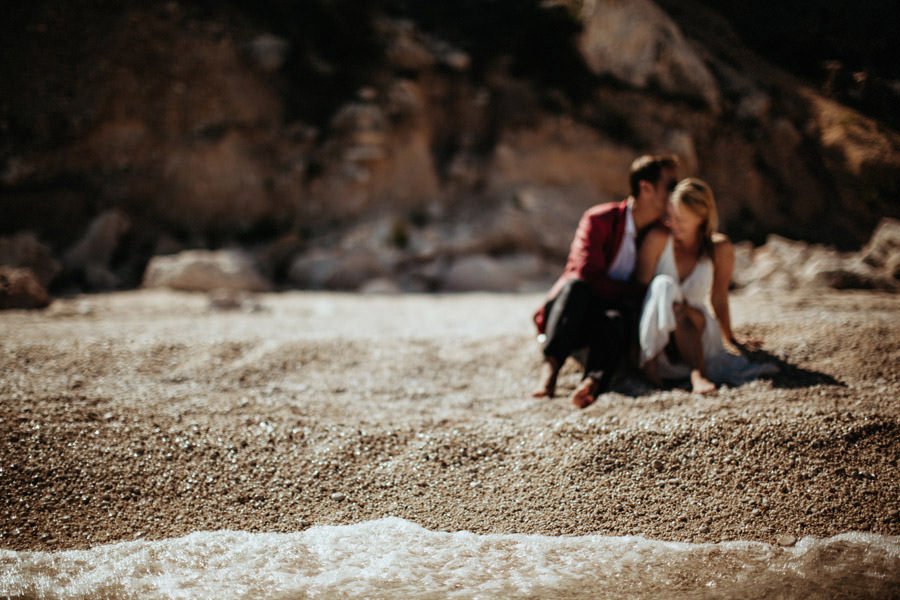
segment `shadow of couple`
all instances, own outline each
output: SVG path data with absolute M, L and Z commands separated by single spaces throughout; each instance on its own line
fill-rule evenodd
M 778 372 L 773 374 L 760 376 L 759 379 L 770 381 L 774 389 L 795 389 L 812 387 L 821 385 L 826 386 L 847 387 L 847 384 L 826 373 L 801 367 L 762 349 L 744 350 L 743 354 L 754 363 L 768 363 L 773 364 L 778 368 Z M 633 397 L 639 397 L 651 394 L 660 389 L 656 387 L 647 380 L 639 370 L 633 368 L 624 370 L 612 380 L 611 384 L 604 392 L 614 392 Z M 682 389 L 690 391 L 691 387 L 688 380 L 666 381 L 667 386 L 661 389 Z

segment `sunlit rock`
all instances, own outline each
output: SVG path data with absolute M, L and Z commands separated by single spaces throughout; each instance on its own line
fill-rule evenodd
M 250 256 L 242 251 L 233 250 L 208 251 L 190 250 L 175 255 L 154 257 L 147 266 L 144 277 L 144 287 L 166 287 L 177 290 L 206 292 L 219 289 L 255 292 L 267 291 L 271 287 L 268 281 L 259 273 L 255 264 Z

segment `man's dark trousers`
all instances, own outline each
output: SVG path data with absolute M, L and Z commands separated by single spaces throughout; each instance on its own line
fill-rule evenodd
M 546 338 L 543 344 L 544 355 L 555 360 L 560 368 L 572 353 L 582 348 L 589 348 L 584 368 L 584 376 L 599 382 L 598 392 L 605 390 L 616 371 L 623 363 L 629 350 L 628 339 L 628 313 L 623 307 L 597 297 L 585 281 L 578 279 L 572 279 L 566 283 L 557 295 L 548 302 L 547 311 L 548 317 L 545 329 Z

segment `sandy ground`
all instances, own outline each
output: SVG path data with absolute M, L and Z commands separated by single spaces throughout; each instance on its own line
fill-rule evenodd
M 540 295 L 485 295 L 373 297 L 294 293 L 259 296 L 257 312 L 217 310 L 201 295 L 142 291 L 62 300 L 44 312 L 4 312 L 0 322 L 0 548 L 62 549 L 137 538 L 158 539 L 200 530 L 297 531 L 315 524 L 351 523 L 394 514 L 434 529 L 553 534 L 639 535 L 681 541 L 748 539 L 785 543 L 804 535 L 826 536 L 853 529 L 900 536 L 900 297 L 874 293 L 735 295 L 733 309 L 738 334 L 762 338 L 764 353 L 783 365 L 780 376 L 699 398 L 682 389 L 657 391 L 629 378 L 584 411 L 575 410 L 566 399 L 580 377 L 571 361 L 560 380 L 561 396 L 552 401 L 530 399 L 541 360 L 528 318 Z

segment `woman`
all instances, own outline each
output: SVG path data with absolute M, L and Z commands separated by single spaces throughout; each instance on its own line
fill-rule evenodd
M 715 390 L 715 383 L 739 384 L 763 374 L 778 372 L 774 364 L 752 364 L 745 356 L 730 353 L 725 347 L 723 339 L 740 348 L 731 328 L 728 298 L 728 288 L 734 265 L 734 248 L 726 236 L 716 232 L 718 220 L 715 202 L 709 186 L 699 179 L 684 179 L 673 191 L 669 210 L 670 232 L 660 227 L 649 232 L 640 248 L 636 276 L 642 284 L 649 285 L 641 315 L 639 330 L 642 369 L 654 383 L 661 385 L 663 379 L 681 379 L 689 377 L 694 392 L 709 393 Z

